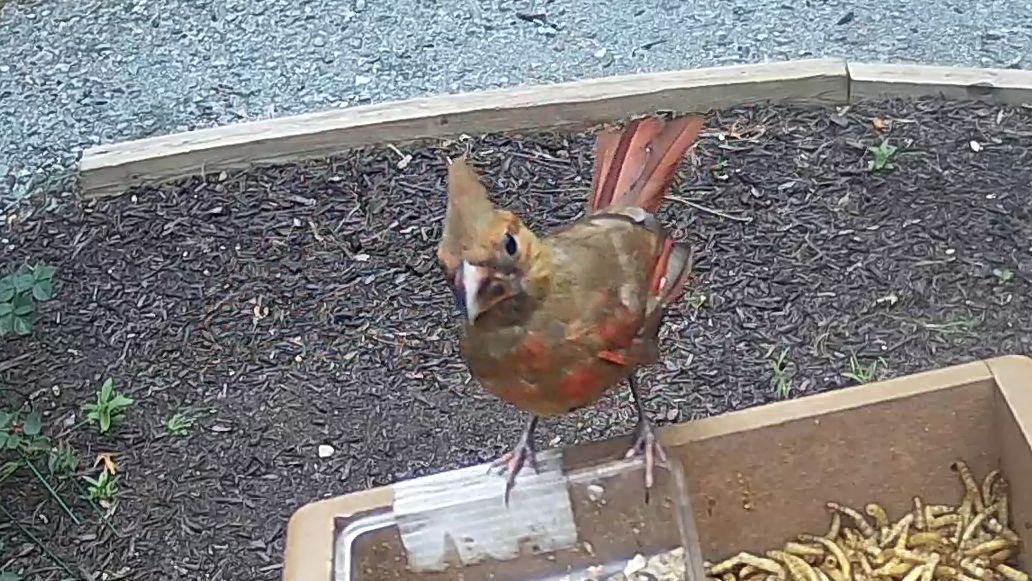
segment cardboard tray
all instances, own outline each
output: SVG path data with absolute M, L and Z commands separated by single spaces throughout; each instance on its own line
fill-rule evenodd
M 804 532 L 823 533 L 828 524 L 827 500 L 854 507 L 877 501 L 894 517 L 911 509 L 915 494 L 928 503 L 956 504 L 964 492 L 949 465 L 958 458 L 967 462 L 979 479 L 994 468 L 1010 480 L 1012 527 L 1022 538 L 1020 564 L 1029 566 L 1028 542 L 1032 541 L 1032 488 L 1026 480 L 1032 475 L 1032 359 L 1022 356 L 1004 356 L 754 408 L 663 428 L 660 436 L 669 454 L 677 459 L 686 474 L 704 558 L 715 562 L 742 550 L 762 552 Z M 391 512 L 400 483 L 303 505 L 289 520 L 283 575 L 284 581 L 330 581 L 333 577 L 335 536 L 350 523 Z M 396 529 L 388 527 L 355 546 L 355 579 L 374 580 L 455 579 L 454 574 L 408 572 Z M 614 458 L 627 448 L 627 437 L 576 446 L 561 452 L 561 468 L 567 472 Z M 507 567 L 527 568 L 522 560 L 491 563 L 462 572 L 465 581 L 494 578 Z M 596 535 L 615 524 L 580 510 L 575 519 L 579 536 Z M 666 528 L 633 549 L 668 548 L 680 543 Z M 628 511 L 641 510 L 642 498 L 632 495 L 616 500 Z

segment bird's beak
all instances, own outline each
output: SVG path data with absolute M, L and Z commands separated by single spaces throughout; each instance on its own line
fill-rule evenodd
M 461 280 L 464 293 L 464 301 L 462 301 L 469 324 L 473 324 L 480 312 L 479 310 L 478 297 L 481 287 L 488 275 L 487 270 L 483 267 L 472 265 L 463 260 L 461 272 Z

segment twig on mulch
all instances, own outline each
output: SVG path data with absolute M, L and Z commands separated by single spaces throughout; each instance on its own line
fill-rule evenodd
M 725 213 L 718 210 L 706 207 L 676 195 L 668 194 L 666 198 L 683 204 L 703 212 L 708 213 L 723 218 L 739 222 L 746 223 L 752 222 L 754 218 L 747 216 L 736 216 Z
M 30 357 L 31 353 L 26 353 L 21 355 L 5 361 L 0 362 L 0 372 L 6 371 L 15 367 L 22 361 Z

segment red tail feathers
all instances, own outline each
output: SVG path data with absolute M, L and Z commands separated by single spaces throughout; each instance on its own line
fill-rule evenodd
M 688 149 L 695 141 L 703 126 L 701 118 L 692 116 L 669 121 L 653 118 L 632 121 L 622 132 L 604 132 L 598 135 L 591 196 L 588 205 L 589 214 L 609 208 L 632 206 L 641 208 L 651 213 L 658 211 L 671 184 L 679 164 Z

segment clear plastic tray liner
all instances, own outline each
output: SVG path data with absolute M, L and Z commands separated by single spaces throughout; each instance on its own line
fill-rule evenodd
M 690 581 L 704 581 L 701 552 L 686 480 L 676 460 L 657 464 L 649 502 L 645 504 L 644 465 L 640 458 L 615 460 L 563 472 L 561 452 L 552 450 L 538 453 L 538 474 L 526 467 L 517 480 L 507 509 L 503 503 L 504 478 L 481 465 L 394 484 L 395 501 L 392 509 L 337 519 L 333 568 L 335 581 L 483 581 L 596 580 L 619 578 L 629 561 L 642 554 L 645 558 L 683 546 L 686 566 L 682 579 Z M 630 576 L 632 581 L 650 579 L 647 573 Z

